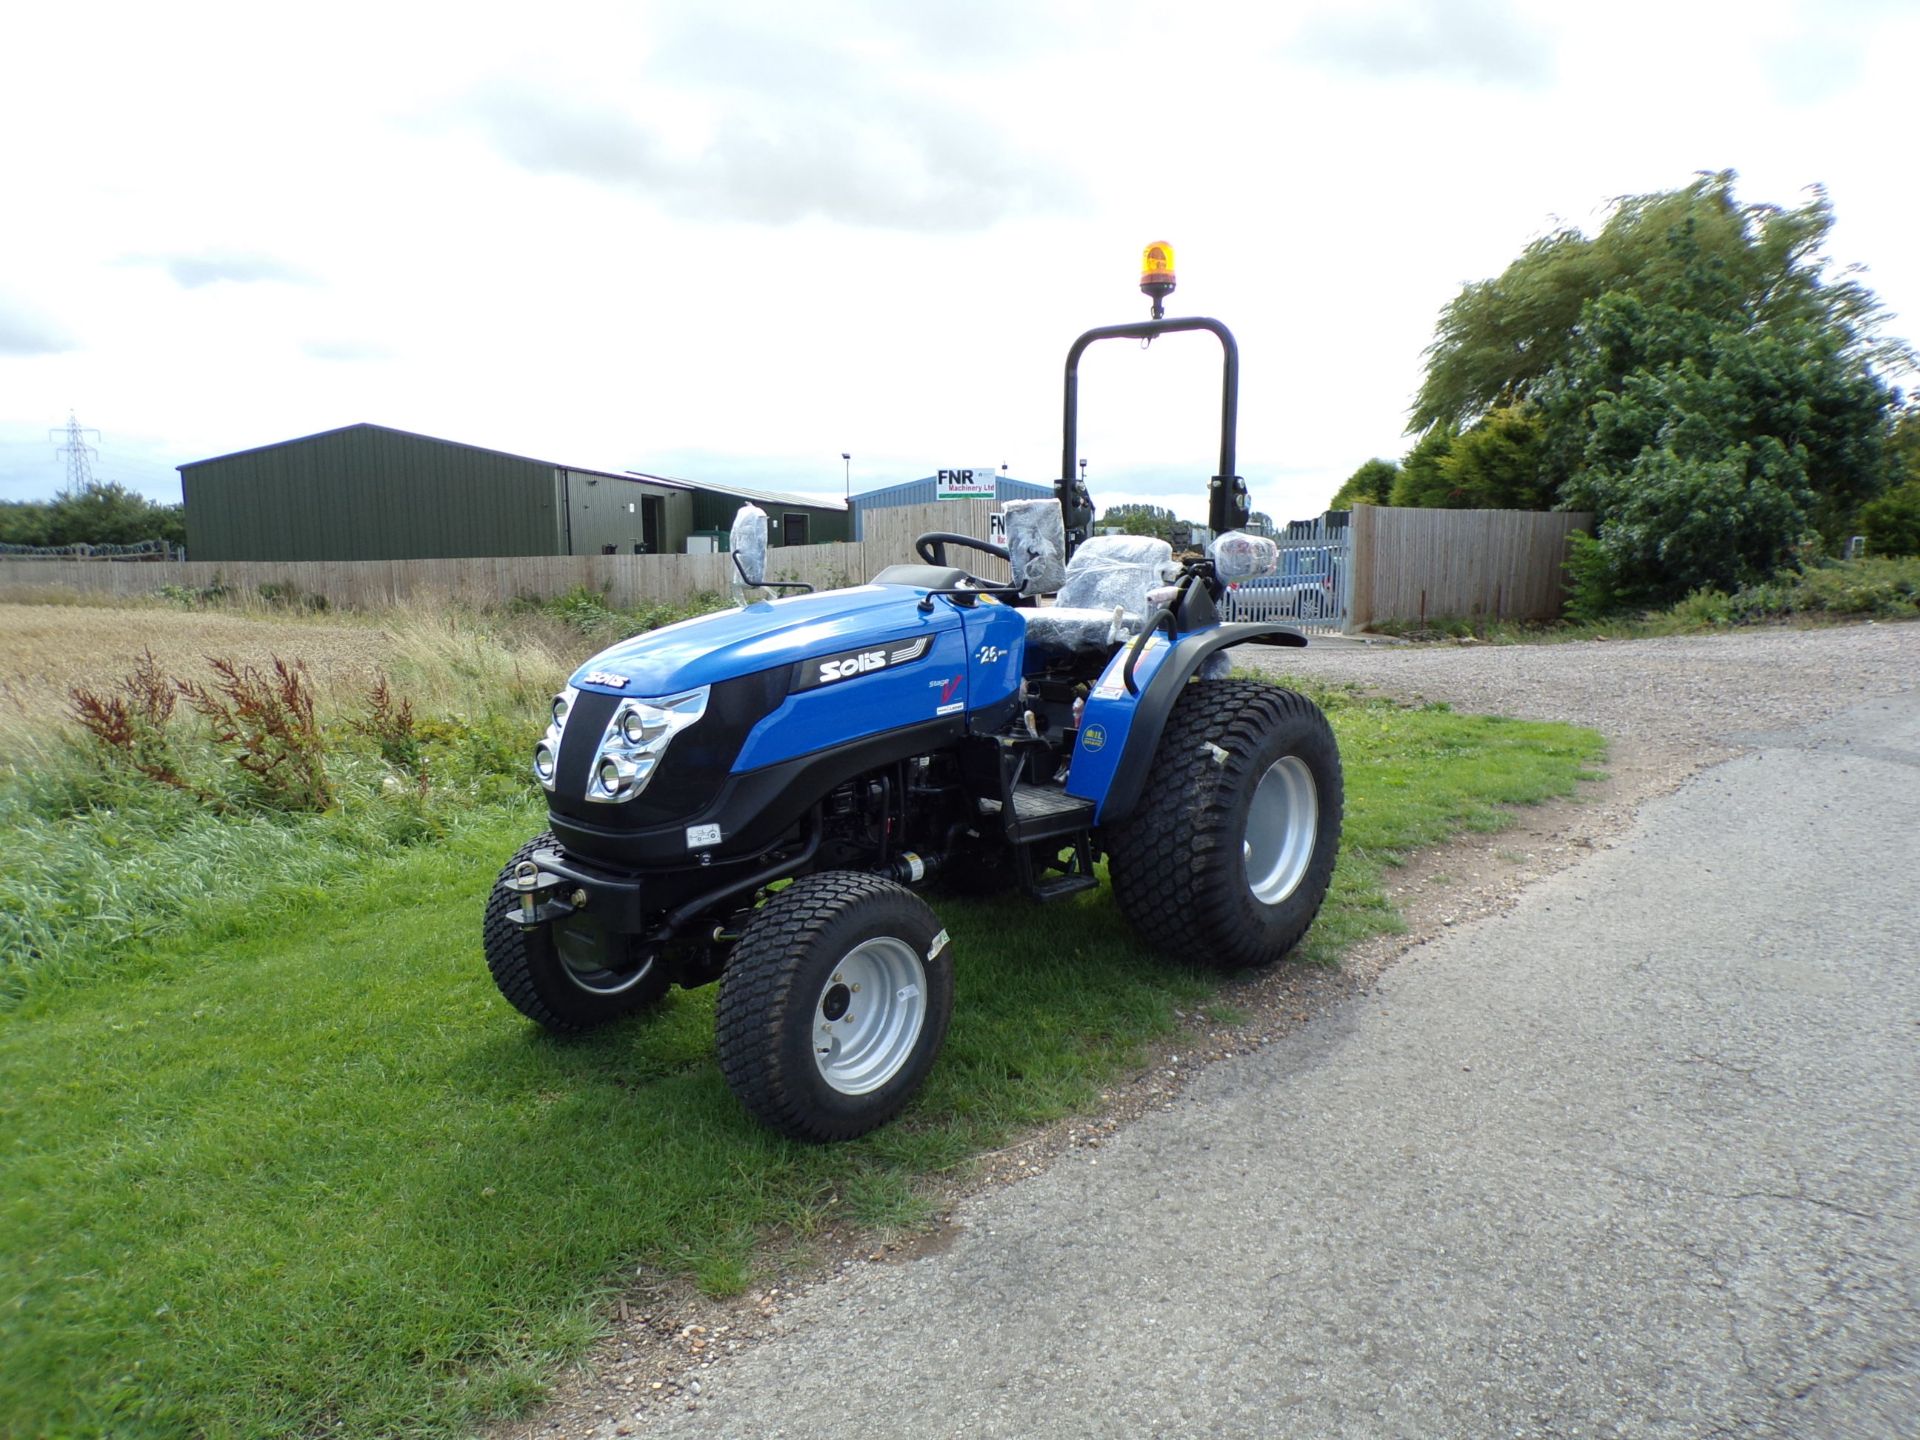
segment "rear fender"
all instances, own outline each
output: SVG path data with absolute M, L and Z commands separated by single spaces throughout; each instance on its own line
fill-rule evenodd
M 1289 647 L 1305 647 L 1306 636 L 1290 627 L 1258 623 L 1223 624 L 1179 636 L 1170 642 L 1164 633 L 1154 633 L 1141 652 L 1132 674 L 1138 693 L 1128 692 L 1123 675 L 1131 644 L 1116 652 L 1086 701 L 1065 790 L 1070 794 L 1096 802 L 1095 823 L 1115 823 L 1129 817 L 1145 784 L 1165 723 L 1185 686 L 1208 657 L 1222 649 L 1248 642 Z

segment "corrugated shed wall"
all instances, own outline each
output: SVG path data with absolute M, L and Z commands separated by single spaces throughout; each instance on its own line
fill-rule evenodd
M 188 554 L 194 561 L 253 560 L 349 560 L 565 554 L 558 473 L 548 464 L 365 425 L 182 467 Z
M 371 425 L 359 425 L 181 467 L 189 557 L 196 561 L 334 561 L 599 554 L 607 545 L 630 555 L 637 543 L 656 553 L 682 553 L 692 530 L 728 530 L 741 500 L 733 496 L 554 466 L 549 463 Z M 806 514 L 808 544 L 845 541 L 849 517 L 840 509 L 770 503 L 773 544 L 783 544 L 786 514 Z
M 689 492 L 596 473 L 569 470 L 565 475 L 572 554 L 599 555 L 612 545 L 612 553 L 684 553 L 693 507 Z M 651 506 L 653 516 L 650 533 L 648 510 Z
M 844 511 L 828 508 L 782 504 L 776 501 L 756 501 L 770 516 L 770 543 L 775 546 L 783 545 L 783 516 L 790 514 L 808 515 L 808 544 L 840 542 L 848 539 L 848 517 Z M 693 493 L 693 531 L 729 531 L 737 511 L 745 501 L 740 497 L 696 489 Z

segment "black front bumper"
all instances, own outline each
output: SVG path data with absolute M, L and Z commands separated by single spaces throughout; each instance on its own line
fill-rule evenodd
M 555 849 L 537 851 L 499 881 L 500 888 L 512 896 L 515 903 L 509 917 L 524 929 L 533 929 L 552 922 L 590 914 L 601 928 L 613 933 L 640 934 L 647 928 L 642 903 L 643 883 L 639 876 L 617 874 L 581 862 Z

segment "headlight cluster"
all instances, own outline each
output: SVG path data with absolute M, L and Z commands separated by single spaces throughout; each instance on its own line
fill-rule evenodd
M 554 789 L 562 734 L 567 717 L 578 695 L 577 688 L 569 686 L 553 698 L 549 725 L 534 751 L 533 768 L 537 779 L 549 792 Z
M 702 718 L 709 698 L 710 686 L 663 698 L 621 700 L 599 742 L 589 773 L 585 799 L 601 803 L 621 803 L 643 791 L 674 734 Z M 533 771 L 546 789 L 554 790 L 562 732 L 579 693 L 571 686 L 553 699 L 551 724 L 535 751 Z
M 708 701 L 710 687 L 704 687 L 665 698 L 624 700 L 620 704 L 602 738 L 591 770 L 586 799 L 604 803 L 621 803 L 643 791 L 673 735 L 702 718 Z

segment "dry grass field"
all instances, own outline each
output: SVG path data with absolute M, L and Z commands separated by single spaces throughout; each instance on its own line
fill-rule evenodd
M 262 667 L 276 658 L 305 662 L 325 707 L 352 707 L 382 673 L 417 700 L 457 706 L 472 687 L 521 680 L 556 686 L 589 647 L 525 626 L 503 633 L 449 611 L 310 617 L 268 612 L 184 609 L 166 605 L 120 602 L 99 605 L 0 603 L 0 733 L 46 732 L 49 718 L 66 716 L 72 686 L 107 690 L 148 650 L 167 673 L 183 678 L 205 679 L 209 655 Z

